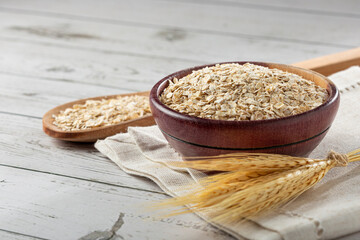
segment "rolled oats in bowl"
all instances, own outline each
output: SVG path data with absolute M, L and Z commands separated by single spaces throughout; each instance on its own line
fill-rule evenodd
M 285 117 L 305 112 L 317 107 L 324 103 L 328 97 L 327 90 L 317 85 L 313 82 L 293 73 L 286 72 L 278 69 L 273 69 L 248 63 L 242 65 L 235 63 L 226 63 L 200 69 L 180 79 L 175 78 L 171 80 L 160 96 L 160 101 L 175 111 L 202 118 L 220 120 L 261 120 Z

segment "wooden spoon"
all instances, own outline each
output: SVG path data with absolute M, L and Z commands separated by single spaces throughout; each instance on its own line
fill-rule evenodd
M 45 133 L 52 137 L 63 140 L 77 142 L 94 142 L 98 139 L 102 139 L 119 133 L 126 132 L 129 126 L 147 126 L 154 125 L 155 122 L 152 116 L 148 116 L 112 125 L 106 126 L 83 130 L 69 131 L 65 131 L 59 128 L 53 124 L 54 120 L 52 116 L 57 114 L 61 111 L 71 107 L 76 104 L 84 104 L 88 100 L 97 100 L 115 98 L 119 96 L 131 96 L 136 95 L 145 96 L 149 96 L 149 92 L 148 91 L 144 92 L 139 92 L 127 94 L 115 95 L 103 96 L 91 98 L 83 99 L 67 103 L 56 107 L 47 112 L 43 117 L 43 129 Z

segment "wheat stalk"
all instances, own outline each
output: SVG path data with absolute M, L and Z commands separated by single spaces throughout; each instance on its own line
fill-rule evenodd
M 347 166 L 349 162 L 360 161 L 360 148 L 347 154 L 339 154 L 331 151 L 326 159 L 313 159 L 274 154 L 254 153 L 241 153 L 222 155 L 210 157 L 189 158 L 188 161 L 173 163 L 179 167 L 188 167 L 208 171 L 222 171 L 222 173 L 206 177 L 200 181 L 200 185 L 192 186 L 195 190 L 183 196 L 163 201 L 156 205 L 157 208 L 188 206 L 190 209 L 183 208 L 168 215 L 175 215 L 190 212 L 206 212 L 211 211 L 211 217 L 213 221 L 228 223 L 236 222 L 246 218 L 280 206 L 297 197 L 320 181 L 331 168 Z

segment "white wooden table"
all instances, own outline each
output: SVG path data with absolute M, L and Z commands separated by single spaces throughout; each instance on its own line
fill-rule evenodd
M 208 0 L 137 0 L 127 1 L 105 0 L 101 1 L 89 0 L 57 1 L 35 0 L 0 0 L 0 7 L 0 234 L 0 239 L 198 239 L 232 239 L 231 237 L 205 223 L 193 215 L 188 215 L 160 220 L 145 211 L 143 205 L 167 197 L 149 180 L 125 174 L 114 164 L 95 150 L 92 144 L 76 144 L 51 139 L 42 132 L 41 117 L 48 110 L 60 104 L 81 98 L 146 90 L 165 75 L 186 67 L 213 62 L 239 60 L 252 60 L 291 63 L 353 48 L 360 45 L 360 2 L 356 0 L 337 1 L 333 0 L 303 1 L 275 0 L 271 2 L 264 0 L 226 0 L 220 1 Z

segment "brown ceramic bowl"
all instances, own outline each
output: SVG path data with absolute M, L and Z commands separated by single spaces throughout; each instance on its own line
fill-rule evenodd
M 326 102 L 318 107 L 304 113 L 282 118 L 263 120 L 241 121 L 212 120 L 195 117 L 180 113 L 169 108 L 159 100 L 159 96 L 168 85 L 168 80 L 173 79 L 175 77 L 179 79 L 189 74 L 193 71 L 209 66 L 214 66 L 215 64 L 204 65 L 176 72 L 160 80 L 152 89 L 150 93 L 150 104 L 153 116 L 158 126 L 172 147 L 177 151 L 184 156 L 206 156 L 224 154 L 234 152 L 259 152 L 284 154 L 296 156 L 305 156 L 309 155 L 325 136 L 329 129 L 334 119 L 338 109 L 340 99 L 338 89 L 329 79 L 322 75 L 312 71 L 288 65 L 271 63 L 257 62 L 251 62 L 254 64 L 277 69 L 297 74 L 308 80 L 312 81 L 316 84 L 327 89 L 329 96 Z M 242 64 L 247 62 L 236 62 Z

